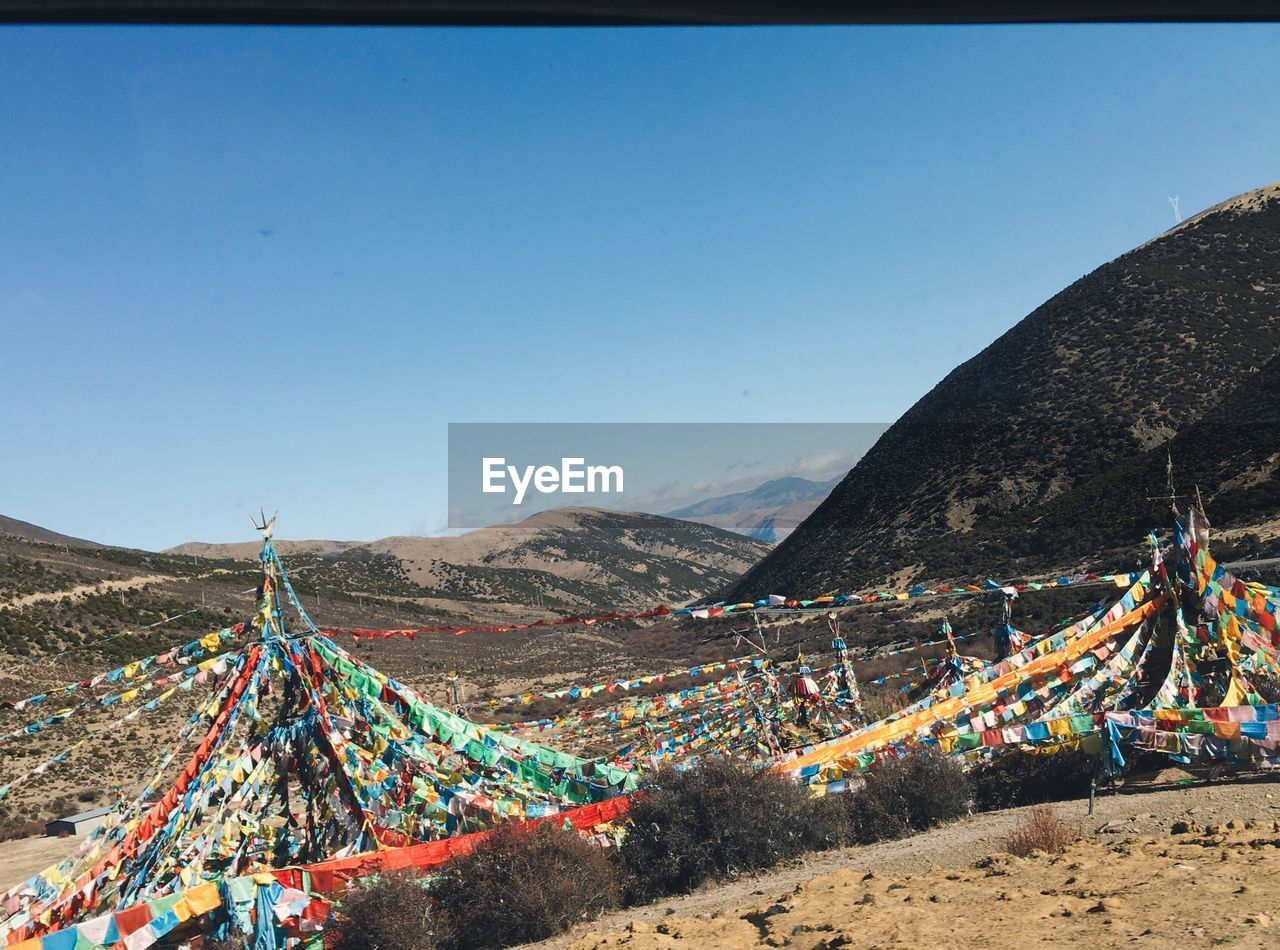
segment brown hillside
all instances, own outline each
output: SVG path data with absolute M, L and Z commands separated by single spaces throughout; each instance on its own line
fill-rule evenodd
M 1280 185 L 1271 185 L 1221 204 L 1092 272 L 1046 302 L 978 355 L 953 371 L 895 423 L 811 517 L 728 592 L 733 599 L 765 593 L 863 587 L 908 567 L 921 578 L 1010 570 L 1011 565 L 996 548 L 988 562 L 967 569 L 946 555 L 968 536 L 997 524 L 1006 539 L 1029 531 L 1049 503 L 1207 420 L 1280 351 Z M 1131 544 L 1131 525 L 1111 533 L 1102 509 L 1080 504 L 1073 515 L 1089 529 L 1098 548 Z M 1276 446 L 1254 445 L 1260 466 Z M 1251 512 L 1237 511 L 1236 520 L 1248 521 Z
M 649 607 L 658 602 L 685 603 L 720 588 L 766 553 L 768 544 L 711 526 L 653 515 L 584 508 L 565 508 L 538 513 L 517 524 L 486 527 L 457 537 L 393 537 L 371 542 L 280 541 L 276 547 L 298 567 L 318 560 L 330 565 L 360 561 L 379 565 L 398 595 L 451 600 L 529 604 L 575 611 L 619 607 Z M 236 544 L 185 543 L 168 553 L 256 561 L 259 545 L 248 542 Z

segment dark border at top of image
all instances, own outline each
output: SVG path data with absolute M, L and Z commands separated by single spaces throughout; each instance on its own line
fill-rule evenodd
M 748 25 L 811 24 L 966 24 L 1119 22 L 1254 22 L 1280 20 L 1280 2 L 1255 0 L 988 0 L 963 3 L 923 0 L 908 3 L 871 0 L 850 3 L 827 0 L 603 0 L 293 0 L 0 0 L 0 23 L 78 23 L 529 26 L 540 25 Z

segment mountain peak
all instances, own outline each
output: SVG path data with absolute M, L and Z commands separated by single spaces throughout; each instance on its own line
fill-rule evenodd
M 1280 181 L 1241 193 L 1216 204 L 1186 219 L 1135 249 L 1140 250 L 1179 231 L 1195 226 L 1205 219 L 1221 213 L 1251 214 L 1266 210 L 1268 206 L 1280 200 Z
M 966 536 L 988 538 L 967 570 L 997 572 L 1008 569 L 1011 545 L 1054 498 L 1079 491 L 1125 461 L 1160 448 L 1210 416 L 1229 394 L 1247 384 L 1280 350 L 1280 185 L 1268 185 L 1221 203 L 1088 274 L 1048 300 L 976 356 L 956 368 L 899 419 L 801 526 L 730 592 L 738 599 L 765 591 L 793 591 L 865 586 L 906 568 L 922 579 L 945 576 Z M 1093 524 L 1088 505 L 1074 509 L 1079 525 Z M 1275 442 L 1256 447 L 1262 455 L 1275 450 Z M 1000 537 L 985 532 L 990 525 L 1002 525 Z

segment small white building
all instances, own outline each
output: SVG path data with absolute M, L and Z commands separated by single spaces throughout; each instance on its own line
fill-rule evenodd
M 59 818 L 47 823 L 45 827 L 45 835 L 50 836 L 60 836 L 64 834 L 75 836 L 83 835 L 93 830 L 101 823 L 104 816 L 110 811 L 110 807 L 100 807 L 80 813 Z

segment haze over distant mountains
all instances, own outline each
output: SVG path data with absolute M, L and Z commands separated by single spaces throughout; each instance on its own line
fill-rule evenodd
M 768 481 L 753 489 L 708 499 L 665 513 L 666 517 L 682 519 L 711 525 L 771 543 L 782 540 L 818 506 L 840 479 L 819 482 L 800 477 L 784 477 Z
M 1175 483 L 1185 494 L 1199 484 L 1212 521 L 1234 539 L 1252 532 L 1264 541 L 1280 534 L 1280 419 L 1280 185 L 1270 185 L 1219 204 L 1081 278 L 1046 302 L 975 357 L 955 369 L 892 426 L 804 523 L 724 595 L 735 600 L 770 592 L 812 594 L 835 588 L 855 589 L 887 581 L 925 580 L 1133 560 L 1135 541 L 1168 521 L 1168 503 L 1148 500 L 1165 493 L 1165 459 L 1172 452 Z

